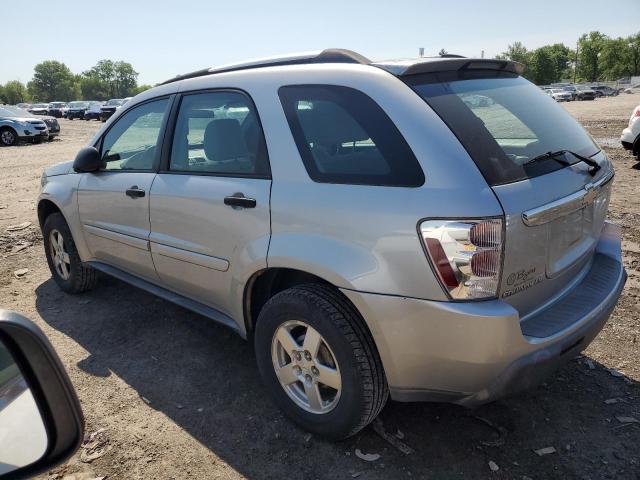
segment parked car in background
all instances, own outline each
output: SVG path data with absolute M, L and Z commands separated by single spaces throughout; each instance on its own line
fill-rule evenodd
M 106 122 L 106 120 L 112 116 L 118 108 L 124 103 L 124 99 L 109 99 L 105 104 L 101 106 L 100 119 L 102 122 Z
M 616 96 L 619 94 L 618 90 L 613 88 L 609 86 L 597 85 L 599 86 L 592 86 L 591 88 L 595 91 L 597 96 L 605 97 L 606 96 Z
M 49 104 L 47 103 L 37 103 L 32 105 L 27 111 L 35 115 L 48 115 L 49 108 Z
M 51 141 L 60 134 L 60 126 L 58 121 L 55 117 L 51 116 L 44 116 L 43 119 L 48 128 L 49 134 L 48 140 Z
M 26 111 L 30 108 L 32 104 L 28 103 L 19 103 L 15 106 Z
M 135 97 L 71 161 L 49 167 L 43 173 L 37 208 L 47 262 L 54 280 L 63 292 L 78 294 L 97 285 L 101 271 L 218 321 L 252 342 L 265 390 L 290 419 L 317 435 L 337 439 L 353 435 L 375 419 L 387 401 L 445 401 L 473 407 L 535 385 L 587 347 L 604 326 L 626 283 L 619 227 L 605 221 L 614 175 L 612 162 L 575 119 L 522 76 L 523 65 L 511 61 L 442 57 L 374 63 L 354 52 L 333 49 L 317 53 L 267 59 L 195 72 L 174 78 Z M 470 63 L 482 74 L 469 74 Z
M 585 85 L 576 85 L 576 100 L 595 100 L 596 96 L 596 92 L 589 87 Z
M 26 111 L 13 106 L 0 106 L 0 144 L 4 146 L 11 146 L 17 144 L 20 140 L 29 141 L 36 143 L 48 139 L 49 135 L 47 124 L 41 119 Z
M 89 102 L 83 101 L 73 101 L 68 104 L 67 119 L 72 120 L 76 118 L 83 119 L 86 110 L 89 106 Z
M 84 116 L 84 120 L 100 120 L 101 107 L 103 104 L 103 102 L 97 101 L 90 101 L 88 107 L 85 111 Z
M 629 120 L 629 125 L 622 131 L 621 140 L 622 146 L 627 150 L 629 150 L 640 159 L 640 104 L 633 111 Z
M 639 93 L 640 93 L 640 84 L 638 84 L 624 89 L 624 93 L 630 94 Z
M 56 118 L 61 118 L 65 116 L 68 109 L 66 102 L 49 102 L 48 114 Z
M 551 88 L 553 89 L 549 89 L 549 95 L 555 100 L 559 102 L 567 101 L 571 101 L 572 99 L 572 94 L 569 92 L 565 90 L 558 88 Z

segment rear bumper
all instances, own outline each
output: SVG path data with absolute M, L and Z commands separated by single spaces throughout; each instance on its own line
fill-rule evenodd
M 372 333 L 381 357 L 393 399 L 399 401 L 445 401 L 470 406 L 485 403 L 530 387 L 544 380 L 554 369 L 586 348 L 604 326 L 620 295 L 627 277 L 621 259 L 619 228 L 606 224 L 589 271 L 573 289 L 555 303 L 537 315 L 543 317 L 542 322 L 563 319 L 560 329 L 543 338 L 524 334 L 517 310 L 501 300 L 461 303 L 432 301 L 372 294 L 343 290 L 363 315 Z M 575 307 L 577 301 L 583 302 L 580 309 Z M 527 318 L 528 325 L 537 318 Z

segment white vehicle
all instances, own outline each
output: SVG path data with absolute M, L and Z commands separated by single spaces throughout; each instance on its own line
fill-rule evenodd
M 637 156 L 640 161 L 640 104 L 633 111 L 630 118 L 628 127 L 623 130 L 621 137 L 621 143 L 626 150 L 631 150 L 633 154 Z
M 572 97 L 571 93 L 565 90 L 558 88 L 554 88 L 552 89 L 548 89 L 548 93 L 552 98 L 558 102 L 568 101 L 572 101 Z

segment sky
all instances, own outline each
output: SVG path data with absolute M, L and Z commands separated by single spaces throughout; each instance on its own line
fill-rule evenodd
M 418 56 L 418 47 L 425 47 L 425 55 L 435 55 L 442 47 L 451 53 L 477 58 L 483 49 L 487 58 L 505 50 L 510 43 L 521 40 L 528 49 L 559 41 L 574 48 L 581 33 L 597 30 L 614 37 L 640 32 L 640 0 L 616 0 L 613 5 L 594 0 L 441 0 L 295 1 L 237 0 L 212 1 L 178 0 L 109 0 L 105 1 L 77 0 L 59 0 L 45 8 L 13 0 L 0 0 L 2 15 L 0 35 L 11 48 L 0 63 L 0 84 L 16 79 L 26 83 L 33 76 L 33 66 L 44 60 L 60 60 L 75 73 L 81 73 L 105 58 L 130 62 L 139 74 L 138 83 L 156 84 L 176 75 L 212 66 L 272 55 L 330 48 L 348 48 L 375 60 Z

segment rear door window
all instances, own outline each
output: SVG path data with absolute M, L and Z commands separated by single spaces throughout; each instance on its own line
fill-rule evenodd
M 280 87 L 279 94 L 290 127 L 307 172 L 314 181 L 322 183 L 357 184 L 403 187 L 418 187 L 424 183 L 424 174 L 417 160 L 406 141 L 388 116 L 371 98 L 359 91 L 348 87 L 325 85 L 302 85 Z

